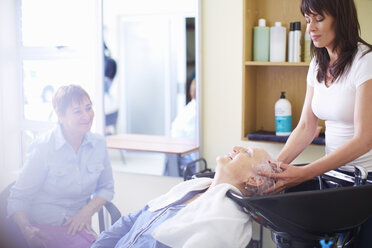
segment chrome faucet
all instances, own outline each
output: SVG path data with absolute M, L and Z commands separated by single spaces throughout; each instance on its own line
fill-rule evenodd
M 364 168 L 360 166 L 355 166 L 355 170 L 354 171 L 355 177 L 354 186 L 366 184 L 367 180 L 368 173 L 365 168 Z

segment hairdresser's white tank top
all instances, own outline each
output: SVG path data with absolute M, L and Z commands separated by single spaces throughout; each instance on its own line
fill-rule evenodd
M 354 109 L 355 105 L 356 89 L 361 85 L 372 78 L 372 51 L 362 57 L 363 52 L 368 48 L 364 45 L 359 43 L 357 54 L 352 65 L 346 73 L 328 88 L 325 86 L 324 81 L 319 83 L 316 77 L 318 70 L 314 59 L 311 61 L 307 78 L 307 83 L 314 88 L 314 93 L 312 101 L 312 109 L 315 115 L 320 119 L 325 120 L 326 128 L 325 134 L 326 138 L 326 153 L 327 155 L 352 138 L 354 134 Z M 359 165 L 364 167 L 370 172 L 372 172 L 372 149 L 369 152 L 340 168 L 349 171 L 354 171 L 354 166 Z

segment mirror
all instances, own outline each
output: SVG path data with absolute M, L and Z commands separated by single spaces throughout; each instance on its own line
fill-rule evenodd
M 175 163 L 170 156 L 163 152 L 153 152 L 151 146 L 156 147 L 162 142 L 168 144 L 177 142 L 181 139 L 187 139 L 192 146 L 197 148 L 199 144 L 199 103 L 198 90 L 192 90 L 199 88 L 198 50 L 199 44 L 198 15 L 200 0 L 143 0 L 139 1 L 125 0 L 103 0 L 103 32 L 105 63 L 105 87 L 104 102 L 106 118 L 106 135 L 120 135 L 127 134 L 125 140 L 137 139 L 136 135 L 140 135 L 139 140 L 147 143 L 121 151 L 114 149 L 109 150 L 110 158 L 114 170 L 129 172 L 159 175 L 175 175 L 165 171 L 171 163 Z M 198 148 L 188 156 L 177 156 L 178 163 L 188 162 L 199 157 Z M 142 147 L 149 146 L 149 151 L 144 152 Z

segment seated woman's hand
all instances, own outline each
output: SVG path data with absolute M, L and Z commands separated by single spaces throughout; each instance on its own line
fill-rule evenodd
M 83 208 L 83 209 L 71 218 L 69 220 L 68 219 L 64 225 L 69 225 L 68 232 L 66 233 L 70 234 L 75 235 L 76 233 L 85 229 L 90 231 L 91 229 L 91 216 L 90 211 L 85 208 Z
M 306 177 L 303 170 L 303 167 L 298 166 L 294 166 L 287 164 L 282 163 L 281 162 L 280 167 L 282 170 L 282 172 L 276 173 L 270 173 L 262 171 L 258 171 L 259 175 L 268 177 L 276 179 L 276 181 L 275 185 L 267 189 L 264 193 L 277 193 L 283 191 L 284 189 L 292 187 L 306 180 Z
M 50 239 L 47 235 L 38 228 L 34 226 L 30 225 L 27 225 L 27 226 L 23 228 L 22 232 L 25 238 L 27 243 L 30 248 L 45 248 L 45 244 L 44 241 Z

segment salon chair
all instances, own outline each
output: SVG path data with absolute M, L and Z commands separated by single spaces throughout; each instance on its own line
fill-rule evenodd
M 291 188 L 286 190 L 280 194 L 250 197 L 244 197 L 232 191 L 227 192 L 227 196 L 237 202 L 243 209 L 248 214 L 257 222 L 268 228 L 272 231 L 272 238 L 278 248 L 305 248 L 322 247 L 321 242 L 328 244 L 333 243 L 333 245 L 326 247 L 337 247 L 336 243 L 341 241 L 340 247 L 355 247 L 355 240 L 361 224 L 367 220 L 372 214 L 372 181 L 367 180 L 367 173 L 360 168 L 356 168 L 354 177 L 334 171 L 329 172 Z M 343 236 L 343 241 L 339 238 Z
M 99 232 L 102 232 L 108 227 L 112 224 L 116 222 L 121 216 L 121 214 L 117 207 L 111 202 L 106 202 L 106 203 L 102 209 L 98 212 L 98 216 Z M 2 231 L 6 229 L 6 227 L 4 227 L 5 220 L 7 216 L 7 199 L 10 194 L 10 191 L 11 187 L 16 183 L 14 182 L 13 182 L 4 189 L 0 194 L 0 230 Z M 106 217 L 110 217 L 109 219 Z

